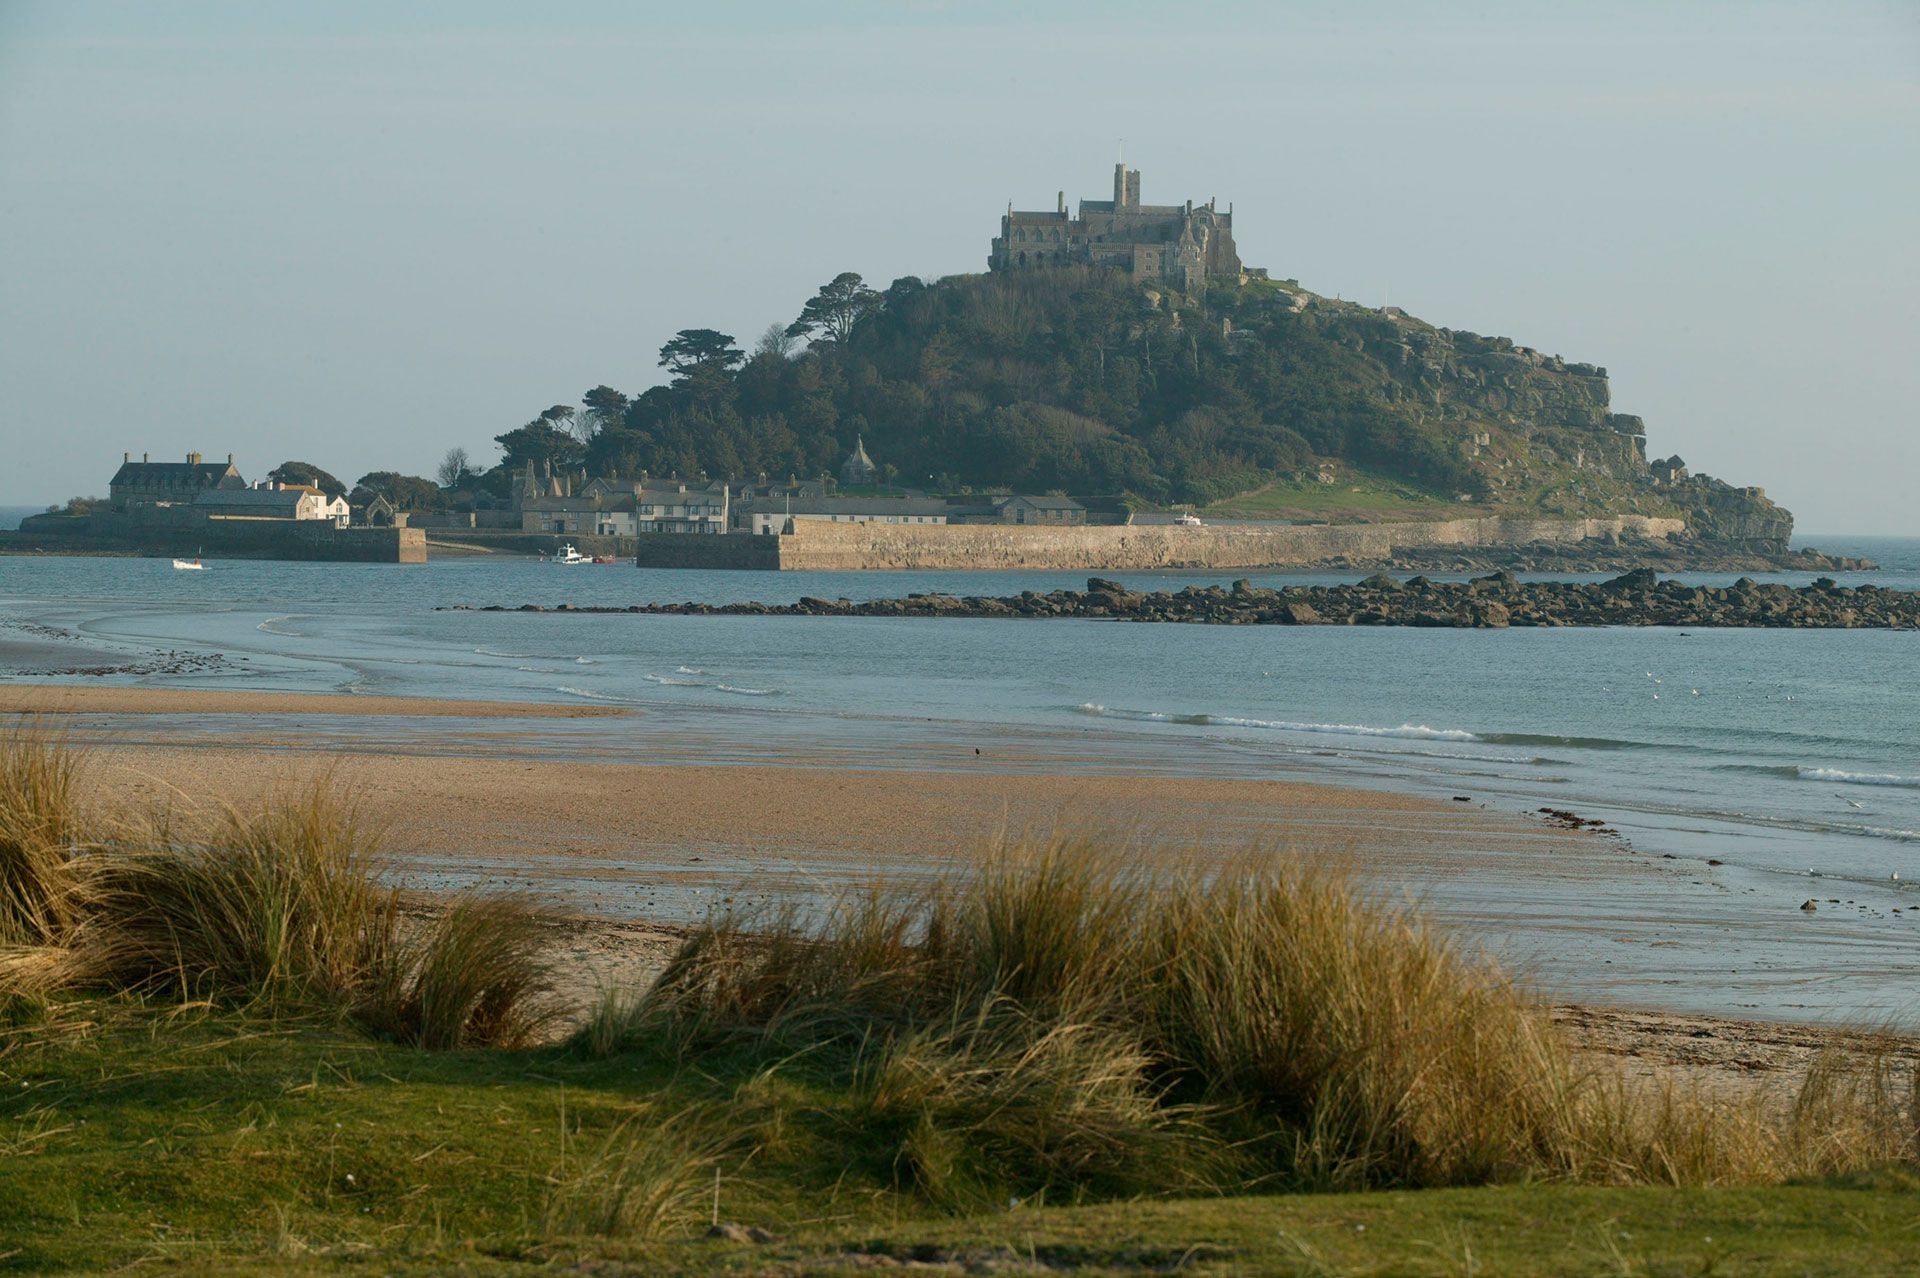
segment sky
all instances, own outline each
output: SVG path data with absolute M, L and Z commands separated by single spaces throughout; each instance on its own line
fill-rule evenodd
M 294 457 L 351 480 L 373 469 L 429 474 L 450 446 L 493 461 L 493 437 L 601 382 L 634 393 L 662 379 L 655 352 L 677 328 L 714 326 L 749 340 L 844 269 L 871 281 L 981 271 L 1002 210 L 1107 196 L 1121 147 L 1149 202 L 1232 201 L 1242 259 L 1314 288 L 1607 367 L 1617 409 L 1647 418 L 1650 452 L 1770 493 L 1810 532 L 1920 534 L 1920 3 L 1910 0 L 1658 4 L 935 2 L 796 4 L 199 3 L 0 0 L 0 505 L 102 493 L 122 453 L 235 455 L 248 479 Z

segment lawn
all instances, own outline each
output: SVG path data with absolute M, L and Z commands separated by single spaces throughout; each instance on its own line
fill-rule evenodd
M 1348 475 L 1333 484 L 1278 482 L 1216 502 L 1200 512 L 1208 518 L 1256 518 L 1329 520 L 1334 522 L 1397 521 L 1474 517 L 1488 513 L 1483 508 L 1424 493 L 1402 484 L 1363 475 Z

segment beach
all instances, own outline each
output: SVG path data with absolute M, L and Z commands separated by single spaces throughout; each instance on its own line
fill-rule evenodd
M 1114 857 L 1213 870 L 1250 856 L 1295 856 L 1339 867 L 1388 900 L 1415 901 L 1467 943 L 1527 928 L 1541 954 L 1604 951 L 1672 949 L 1672 942 L 1623 912 L 1572 909 L 1571 901 L 1672 896 L 1685 869 L 1623 849 L 1616 840 L 1473 804 L 1316 782 L 1049 771 L 1031 759 L 1008 771 L 987 753 L 951 749 L 939 768 L 849 768 L 795 754 L 782 765 L 601 763 L 496 756 L 479 740 L 437 741 L 437 721 L 627 713 L 616 708 L 175 689 L 14 685 L 0 689 L 0 711 L 81 741 L 88 793 L 108 811 L 245 809 L 322 780 L 350 802 L 379 840 L 393 876 L 428 914 L 459 889 L 505 890 L 536 898 L 548 918 L 564 996 L 583 1007 L 605 988 L 642 988 L 688 930 L 714 910 L 821 904 L 839 891 L 879 880 L 907 884 L 966 866 L 999 839 L 1086 837 L 1111 847 Z M 1546 962 L 1529 974 L 1577 1045 L 1649 1069 L 1676 1068 L 1717 1088 L 1747 1088 L 1785 1077 L 1835 1036 L 1836 1027 L 1781 1024 L 1603 998 L 1566 999 Z M 303 737 L 316 718 L 342 718 L 342 701 L 361 711 L 359 733 L 336 724 L 316 750 Z M 153 744 L 169 713 L 233 728 L 183 732 L 177 745 Z M 121 745 L 103 727 L 121 718 L 148 728 Z

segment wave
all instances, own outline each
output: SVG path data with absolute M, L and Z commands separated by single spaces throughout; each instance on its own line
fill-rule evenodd
M 1843 784 L 1883 786 L 1912 789 L 1920 789 L 1920 777 L 1912 777 L 1893 774 L 1871 773 L 1858 773 L 1829 768 L 1799 768 L 1800 775 L 1807 780 Z
M 594 692 L 586 689 L 562 685 L 554 689 L 561 693 L 586 699 L 629 705 L 648 705 L 647 701 Z
M 779 689 L 760 689 L 731 685 L 723 682 L 715 685 L 717 690 L 737 695 L 756 696 L 765 696 L 778 695 Z
M 671 676 L 648 673 L 643 675 L 644 680 L 667 686 L 690 687 L 697 687 L 706 686 L 702 681 L 689 679 L 676 678 Z
M 544 659 L 545 654 L 500 651 L 482 647 L 477 647 L 471 650 L 474 654 L 509 659 Z
M 682 665 L 675 668 L 675 673 L 685 675 L 705 675 L 713 672 L 703 669 Z
M 1811 767 L 1803 765 L 1724 765 L 1719 770 L 1732 771 L 1819 783 L 1876 786 L 1910 789 L 1920 789 L 1920 778 L 1896 774 L 1855 772 L 1827 767 Z
M 1541 746 L 1602 750 L 1660 749 L 1655 743 L 1621 739 L 1553 734 L 1515 733 L 1487 733 L 1480 735 L 1477 739 L 1494 744 Z
M 287 622 L 296 619 L 291 615 L 284 615 L 267 619 L 257 624 L 256 629 L 261 632 L 284 637 L 307 637 L 305 633 L 291 628 L 276 628 L 275 623 Z
M 1437 728 L 1426 725 L 1404 724 L 1397 727 L 1281 721 L 1202 713 L 1179 713 L 1113 708 L 1087 701 L 1071 708 L 1076 712 L 1092 716 L 1196 726 L 1229 726 L 1294 732 L 1426 740 L 1475 741 L 1488 739 L 1462 729 Z
M 595 660 L 589 657 L 584 656 L 574 658 L 575 664 L 596 664 Z

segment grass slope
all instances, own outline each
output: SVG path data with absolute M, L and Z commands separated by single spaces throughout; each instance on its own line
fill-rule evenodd
M 856 1100 L 791 1079 L 682 1068 L 652 1055 L 592 1059 L 566 1050 L 430 1052 L 372 1043 L 348 1030 L 89 999 L 52 1008 L 42 1022 L 5 1031 L 0 1055 L 0 1272 L 99 1271 L 145 1261 L 201 1272 L 244 1271 L 268 1262 L 297 1272 L 372 1265 L 376 1272 L 519 1272 L 580 1263 L 590 1272 L 833 1272 L 887 1265 L 864 1254 L 1015 1273 L 1075 1266 L 1120 1274 L 1184 1265 L 1183 1272 L 1310 1274 L 1857 1274 L 1906 1272 L 1920 1247 L 1914 1179 L 1900 1172 L 1842 1182 L 1734 1189 L 1598 1188 L 1548 1185 L 995 1208 L 955 1217 L 893 1188 L 888 1169 L 849 1158 L 844 1136 L 858 1120 Z M 769 1244 L 699 1240 L 715 1187 L 709 1162 L 691 1158 L 666 1238 L 608 1237 L 556 1229 L 555 1202 L 592 1179 L 621 1123 L 712 1112 L 719 1105 L 754 1153 L 743 1161 L 718 1152 L 721 1216 L 777 1234 Z

